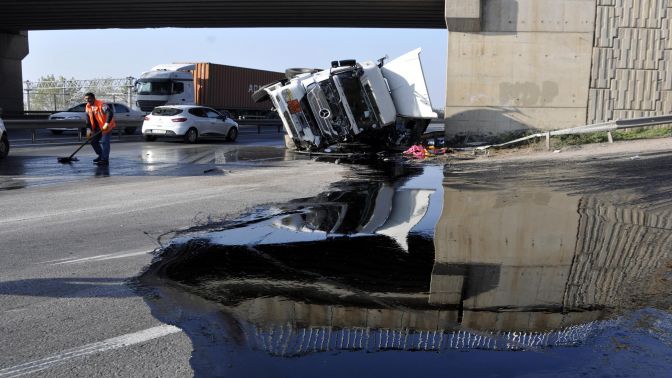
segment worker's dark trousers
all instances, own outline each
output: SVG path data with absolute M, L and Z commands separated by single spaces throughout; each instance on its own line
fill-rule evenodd
M 109 160 L 110 148 L 110 144 L 111 132 L 106 134 L 101 134 L 94 136 L 91 140 L 91 145 L 98 156 L 102 160 Z

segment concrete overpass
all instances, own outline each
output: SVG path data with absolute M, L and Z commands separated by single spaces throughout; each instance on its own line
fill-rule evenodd
M 343 0 L 212 0 L 182 1 L 122 0 L 112 3 L 100 3 L 77 0 L 5 0 L 0 11 L 0 106 L 9 111 L 22 110 L 21 61 L 28 53 L 27 30 L 170 27 L 343 27 L 446 28 L 448 45 L 446 95 L 446 131 L 448 135 L 490 135 L 533 129 L 554 129 L 619 118 L 668 114 L 672 111 L 672 22 L 669 0 L 371 0 L 367 1 Z

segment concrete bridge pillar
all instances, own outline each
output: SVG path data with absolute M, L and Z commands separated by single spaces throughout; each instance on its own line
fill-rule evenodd
M 22 80 L 22 60 L 28 53 L 28 39 L 27 32 L 11 33 L 0 32 L 0 107 L 5 112 L 23 111 Z
M 459 135 L 474 135 L 485 136 L 531 129 L 555 129 L 585 124 L 587 113 L 595 20 L 596 0 L 481 0 L 481 30 L 477 32 L 449 29 L 446 107 L 446 133 L 449 138 Z
M 540 131 L 564 128 L 618 119 L 670 114 L 672 109 L 672 4 L 667 0 L 472 0 L 466 9 L 480 9 L 480 29 L 452 15 L 448 4 L 452 0 L 446 0 L 446 23 L 450 31 L 448 48 L 447 91 L 445 108 L 447 137 L 474 135 L 482 137 L 529 130 Z M 469 0 L 453 0 L 455 6 Z

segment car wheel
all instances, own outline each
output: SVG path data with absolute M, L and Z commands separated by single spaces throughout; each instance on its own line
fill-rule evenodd
M 8 139 L 6 135 L 4 135 L 0 141 L 0 159 L 4 158 L 8 155 L 10 146 L 9 145 Z
M 151 142 L 155 141 L 157 138 L 156 136 L 150 135 L 145 135 L 144 138 L 146 141 Z
M 184 137 L 184 141 L 187 143 L 192 143 L 190 144 L 196 143 L 196 142 L 198 138 L 198 133 L 196 129 L 195 128 L 191 128 L 185 133 Z
M 227 134 L 226 140 L 229 141 L 233 142 L 237 139 L 238 133 L 238 129 L 235 127 L 231 127 L 228 133 Z
M 57 135 L 59 135 L 63 134 L 63 130 L 50 130 L 52 134 Z
M 136 129 L 136 127 L 127 127 L 124 129 L 124 133 L 128 135 L 131 135 L 135 133 Z

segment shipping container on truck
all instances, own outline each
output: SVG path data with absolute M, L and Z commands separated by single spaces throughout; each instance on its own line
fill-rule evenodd
M 143 73 L 136 82 L 137 98 L 137 105 L 144 111 L 151 111 L 154 107 L 164 105 L 195 104 L 207 106 L 220 110 L 228 111 L 235 118 L 258 117 L 267 117 L 274 114 L 271 110 L 272 104 L 267 101 L 263 103 L 255 103 L 250 96 L 263 85 L 268 82 L 274 82 L 285 78 L 285 73 L 210 63 L 173 63 L 157 65 L 149 71 Z
M 255 103 L 252 99 L 252 94 L 267 83 L 285 79 L 285 72 L 276 72 L 210 63 L 195 63 L 195 68 L 193 72 L 194 82 L 195 103 L 200 105 L 209 106 L 217 109 L 229 111 L 234 116 L 266 116 L 275 113 L 271 111 L 272 104 L 268 101 L 261 103 Z

